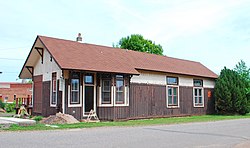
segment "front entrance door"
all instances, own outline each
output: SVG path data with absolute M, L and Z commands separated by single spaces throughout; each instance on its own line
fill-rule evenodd
M 85 106 L 84 111 L 85 113 L 90 112 L 91 109 L 95 110 L 94 109 L 94 86 L 85 86 L 85 99 L 84 103 L 85 101 Z
M 96 94 L 95 96 L 96 91 L 95 74 L 91 73 L 88 73 L 84 75 L 84 88 L 83 109 L 83 116 L 89 115 L 87 114 L 92 110 L 96 111 Z

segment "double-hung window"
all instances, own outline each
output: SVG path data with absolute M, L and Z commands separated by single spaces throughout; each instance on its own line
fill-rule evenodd
M 193 97 L 194 107 L 204 107 L 204 99 L 203 82 L 202 80 L 194 79 L 193 82 L 194 86 L 193 91 Z
M 178 106 L 178 88 L 176 87 L 168 86 L 168 106 Z
M 55 106 L 56 105 L 57 95 L 57 84 L 56 77 L 56 73 L 52 73 L 52 82 L 51 80 L 52 84 L 51 82 L 52 89 L 51 93 L 52 91 L 51 100 L 51 106 Z
M 102 91 L 101 104 L 111 104 L 111 79 L 107 78 L 103 79 L 102 80 Z
M 167 107 L 178 107 L 179 105 L 179 97 L 178 93 L 179 95 L 178 78 L 176 77 L 167 77 Z
M 73 104 L 79 104 L 80 102 L 79 95 L 80 97 L 80 82 L 79 77 L 80 79 L 80 73 L 73 72 L 72 74 L 71 83 L 71 96 L 70 103 Z
M 125 100 L 124 102 L 124 80 L 122 75 L 116 75 L 116 100 L 115 98 L 116 104 L 124 104 Z

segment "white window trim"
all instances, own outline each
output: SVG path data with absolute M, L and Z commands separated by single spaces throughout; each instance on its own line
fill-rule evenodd
M 166 90 L 166 102 L 167 108 L 179 108 L 180 106 L 180 102 L 179 89 L 179 85 L 167 85 Z M 177 94 L 178 95 L 177 98 L 178 101 L 177 106 L 169 106 L 168 103 L 168 87 L 176 87 L 178 89 Z
M 68 85 L 68 107 L 82 107 L 82 94 L 83 90 L 81 89 L 83 89 L 82 85 L 78 84 L 80 85 L 80 89 L 79 94 L 80 92 L 79 101 L 81 103 L 76 104 L 72 104 L 70 103 L 71 95 L 71 85 L 72 84 Z M 80 84 L 80 81 L 79 82 Z
M 34 99 L 34 81 L 32 79 L 32 91 L 31 102 L 31 104 L 32 102 L 31 107 L 33 107 Z M 1 93 L 0 95 L 1 97 Z
M 57 105 L 57 94 L 58 96 L 57 87 L 58 87 L 57 80 L 57 76 L 56 79 L 56 100 L 55 104 L 52 104 L 52 101 L 53 97 L 52 99 L 53 95 L 53 75 L 51 78 L 51 85 L 50 89 L 51 87 L 50 94 L 50 107 L 56 107 Z
M 98 87 L 99 91 L 99 97 L 98 106 L 101 107 L 110 107 L 114 106 L 114 101 L 113 100 L 115 99 L 113 99 L 115 95 L 114 94 L 114 86 L 112 86 L 112 78 L 111 81 L 111 103 L 109 104 L 102 104 L 102 79 L 100 79 L 100 86 Z
M 64 115 L 65 113 L 65 79 L 62 78 L 59 80 L 63 82 L 59 84 L 63 86 L 59 86 L 62 87 L 62 111 Z
M 127 87 L 129 86 L 125 86 L 125 80 L 123 76 L 123 84 L 124 90 L 123 91 L 124 99 L 124 103 L 116 103 L 116 95 L 117 91 L 116 90 L 116 86 L 114 86 L 114 106 L 128 106 L 130 105 L 126 102 L 128 102 L 127 99 L 128 101 L 127 94 Z
M 204 88 L 202 87 L 193 87 L 193 107 L 202 108 L 204 107 Z M 202 89 L 202 103 L 203 101 L 202 105 L 196 105 L 195 100 L 195 89 Z
M 116 103 L 116 100 L 114 100 L 115 104 L 114 102 L 114 106 L 129 106 L 129 100 L 128 102 L 129 98 L 129 94 L 127 97 L 127 90 L 129 93 L 129 87 L 124 85 L 124 92 L 123 90 L 124 96 L 124 103 L 120 104 L 122 103 Z M 114 89 L 114 99 L 116 96 L 116 86 Z
M 92 84 L 85 84 L 85 78 L 84 80 L 85 76 L 83 76 L 83 89 L 82 93 L 83 91 L 82 97 L 83 95 L 82 99 L 83 101 L 82 105 L 83 113 L 83 117 L 84 117 L 88 116 L 85 111 L 85 86 L 93 86 L 94 88 L 94 97 L 93 95 L 94 99 L 93 97 L 94 104 L 93 108 L 96 113 L 96 90 L 97 92 L 96 87 L 96 75 L 94 72 L 93 77 L 94 83 Z

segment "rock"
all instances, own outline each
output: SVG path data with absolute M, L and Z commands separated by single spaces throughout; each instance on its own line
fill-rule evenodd
M 43 119 L 41 122 L 41 123 L 48 124 L 69 124 L 78 123 L 80 122 L 71 115 L 67 114 L 57 113 L 56 115 L 52 115 L 48 117 Z

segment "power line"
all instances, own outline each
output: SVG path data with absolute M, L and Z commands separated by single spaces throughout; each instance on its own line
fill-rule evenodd
M 0 58 L 0 60 L 25 60 L 23 59 L 11 58 Z
M 26 48 L 30 46 L 22 46 L 24 47 L 19 47 L 7 48 L 0 48 L 0 50 L 11 50 L 15 49 Z

